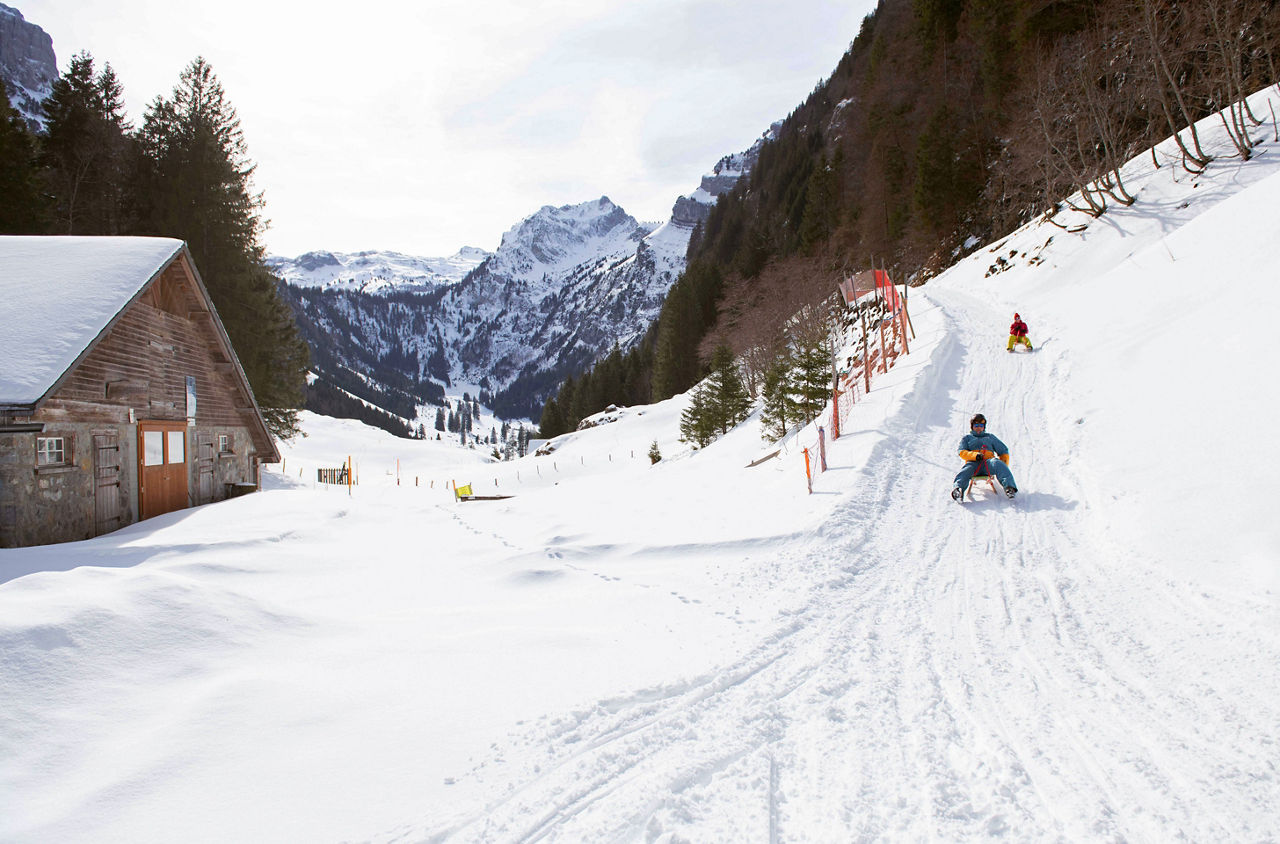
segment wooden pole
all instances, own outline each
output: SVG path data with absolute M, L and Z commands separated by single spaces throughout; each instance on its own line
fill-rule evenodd
M 884 323 L 882 319 L 879 325 L 880 347 L 880 372 L 887 373 L 888 366 L 887 361 L 887 352 L 884 327 Z
M 839 394 L 838 375 L 833 380 L 833 398 L 832 405 L 833 409 L 832 418 L 832 437 L 833 441 L 838 439 L 840 434 L 839 423 Z
M 901 325 L 903 354 L 909 354 L 909 347 L 907 339 L 907 324 L 902 316 L 895 315 L 897 323 Z M 901 296 L 895 295 L 895 299 L 898 301 L 902 314 L 906 314 L 906 285 Z M 892 283 L 887 272 L 887 265 L 884 270 L 886 281 Z M 894 289 L 896 295 L 896 286 Z
M 869 357 L 870 347 L 864 309 L 859 309 L 861 321 L 862 335 L 862 366 L 864 374 L 864 381 L 865 393 L 869 394 L 870 390 L 870 368 Z

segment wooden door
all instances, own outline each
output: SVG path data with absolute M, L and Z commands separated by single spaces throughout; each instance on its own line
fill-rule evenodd
M 214 500 L 214 447 L 212 435 L 200 432 L 197 436 L 197 476 L 198 504 L 207 504 Z
M 93 434 L 95 491 L 95 535 L 101 535 L 118 529 L 121 525 L 122 508 L 120 485 L 121 459 L 118 432 Z
M 185 422 L 142 421 L 138 423 L 139 499 L 139 518 L 144 519 L 188 507 L 187 428 Z

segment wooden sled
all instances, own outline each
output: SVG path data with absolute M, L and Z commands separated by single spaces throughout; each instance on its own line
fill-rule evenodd
M 985 480 L 990 489 L 993 494 L 1003 494 L 1002 490 L 998 489 L 994 476 L 988 473 L 975 473 L 971 479 L 966 493 L 970 500 L 973 501 L 973 492 L 975 487 L 980 480 Z
M 514 497 L 510 495 L 478 495 L 473 493 L 471 484 L 459 486 L 455 484 L 454 487 L 455 500 L 460 502 L 465 501 L 490 500 L 500 500 Z

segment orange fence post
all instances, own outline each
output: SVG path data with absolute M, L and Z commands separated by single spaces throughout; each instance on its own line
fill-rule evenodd
M 808 492 L 812 495 L 812 480 L 810 462 L 809 450 L 806 446 L 804 450 L 806 477 Z

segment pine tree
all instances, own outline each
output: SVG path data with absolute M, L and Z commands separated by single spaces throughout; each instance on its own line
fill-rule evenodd
M 627 405 L 623 383 L 624 377 L 623 355 L 616 341 L 609 354 L 596 365 L 593 373 L 596 384 L 596 405 L 591 412 L 598 412 L 611 405 Z
M 53 200 L 54 233 L 82 235 L 118 235 L 126 230 L 125 194 L 127 182 L 128 126 L 124 118 L 122 88 L 109 63 L 100 73 L 95 74 L 93 57 L 82 51 L 72 58 L 69 69 L 53 83 L 51 94 L 42 103 L 46 128 L 42 139 L 40 157 L 43 179 Z
M 557 399 L 549 399 L 544 406 L 540 421 L 540 437 L 548 439 L 559 436 L 567 431 L 566 424 Z
M 776 441 L 785 437 L 792 421 L 796 419 L 797 413 L 790 391 L 790 379 L 792 362 L 788 354 L 780 354 L 764 372 L 762 388 L 763 403 L 761 415 L 763 437 L 771 441 Z
M 795 381 L 792 389 L 795 395 L 796 410 L 801 420 L 807 423 L 815 419 L 825 406 L 831 395 L 831 358 L 824 342 L 810 342 L 802 345 L 796 350 L 795 365 Z
M 681 413 L 680 428 L 681 439 L 692 443 L 699 448 L 704 447 L 716 438 L 717 426 L 716 414 L 712 405 L 714 399 L 711 390 L 705 385 L 699 385 L 690 394 L 690 405 Z
M 836 171 L 823 154 L 809 179 L 806 189 L 805 207 L 800 225 L 801 246 L 806 249 L 811 249 L 821 244 L 830 236 L 835 224 L 836 210 Z
M 35 234 L 43 231 L 45 224 L 45 204 L 37 185 L 37 173 L 35 163 L 35 144 L 19 114 L 12 107 L 3 83 L 0 79 L 0 198 L 0 234 Z
M 574 391 L 571 411 L 568 415 L 574 427 L 584 419 L 600 409 L 599 384 L 594 371 L 588 370 L 582 374 L 578 380 Z
M 750 413 L 751 401 L 742 381 L 739 369 L 731 348 L 727 345 L 721 343 L 713 353 L 711 364 L 712 370 L 708 380 L 710 396 L 709 401 L 712 423 L 722 435 L 745 419 Z
M 286 438 L 297 431 L 296 407 L 300 406 L 308 354 L 290 310 L 280 297 L 276 279 L 266 270 L 260 236 L 265 225 L 261 215 L 264 199 L 252 189 L 253 164 L 235 111 L 207 61 L 198 57 L 184 70 L 170 98 L 158 97 L 148 107 L 138 139 L 140 150 L 138 190 L 142 233 L 185 239 L 273 433 Z
M 661 401 L 689 388 L 697 379 L 698 369 L 696 347 L 701 335 L 697 307 L 685 274 L 670 290 L 659 317 L 652 380 L 652 400 Z
M 562 385 L 557 395 L 556 400 L 562 419 L 561 431 L 565 432 L 575 430 L 582 417 L 574 417 L 574 406 L 577 383 L 573 377 L 568 377 Z

